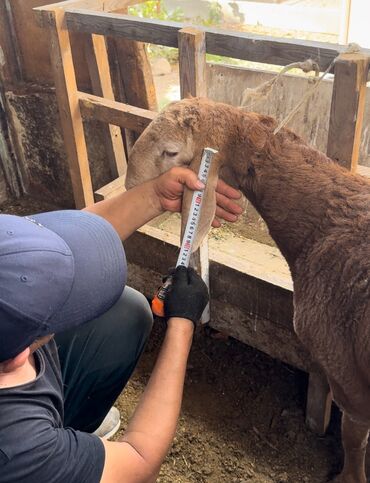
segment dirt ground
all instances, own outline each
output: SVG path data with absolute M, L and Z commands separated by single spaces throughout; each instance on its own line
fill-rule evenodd
M 211 482 L 216 483 L 324 483 L 335 472 L 339 470 L 341 453 L 338 436 L 339 418 L 338 412 L 334 411 L 328 435 L 321 439 L 305 428 L 304 411 L 307 380 L 306 375 L 261 353 L 233 339 L 220 339 L 208 329 L 202 329 L 196 336 L 191 354 L 186 378 L 183 408 L 174 444 L 161 470 L 158 482 L 169 483 Z M 148 380 L 164 331 L 163 321 L 156 321 L 148 346 L 134 375 L 117 403 L 121 413 L 123 431 Z
M 183 408 L 174 444 L 161 470 L 158 483 L 248 483 L 323 483 L 340 468 L 339 413 L 334 410 L 331 424 L 326 438 L 318 437 L 305 428 L 304 416 L 307 375 L 233 339 L 224 337 L 208 328 L 202 328 L 196 334 L 188 366 L 185 387 Z M 150 340 L 134 375 L 117 402 L 121 415 L 123 432 L 149 377 L 164 333 L 164 322 L 156 319 Z M 0 205 L 0 213 L 11 213 L 23 215 L 57 208 L 53 205 L 26 199 Z

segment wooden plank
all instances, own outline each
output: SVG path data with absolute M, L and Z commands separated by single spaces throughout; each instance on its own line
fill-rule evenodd
M 121 37 L 112 39 L 111 40 L 114 45 L 114 48 L 124 92 L 125 97 L 124 101 L 131 105 L 145 109 L 156 111 L 157 107 L 156 91 L 151 68 L 146 51 L 145 44 L 141 42 L 132 41 Z
M 85 37 L 85 50 L 91 82 L 92 88 L 94 94 L 111 100 L 114 100 L 111 78 L 106 46 L 104 37 L 93 34 Z M 112 180 L 126 173 L 127 169 L 127 162 L 120 129 L 119 127 L 111 124 L 104 124 L 102 127 L 106 151 L 111 173 Z
M 342 54 L 335 64 L 335 74 L 330 115 L 328 136 L 327 153 L 329 157 L 335 160 L 341 165 L 355 172 L 358 161 L 364 112 L 367 76 L 369 67 L 369 56 L 362 53 L 354 54 Z
M 110 65 L 113 66 L 114 86 L 117 100 L 140 108 L 157 111 L 157 104 L 156 91 L 151 67 L 147 55 L 145 43 L 128 40 L 122 37 L 108 37 L 107 42 L 110 61 Z M 136 132 L 126 129 L 124 133 L 127 152 L 129 154 L 138 136 Z
M 124 192 L 125 190 L 125 176 L 121 176 L 106 185 L 95 191 L 95 199 L 97 202 L 102 200 L 111 198 L 115 196 Z
M 370 178 L 370 167 L 366 166 L 358 165 L 357 168 L 357 173 L 365 177 Z
M 48 22 L 50 26 L 50 51 L 52 67 L 54 74 L 58 105 L 71 178 L 75 202 L 77 208 L 82 208 L 94 202 L 89 165 L 82 119 L 79 107 L 79 100 L 77 92 L 76 80 L 68 31 L 65 22 L 64 12 L 60 10 L 48 13 L 49 18 Z
M 33 8 L 46 3 L 51 0 L 9 0 L 13 17 L 14 29 L 16 40 L 12 40 L 13 44 L 18 46 L 20 63 L 22 72 L 22 80 L 26 83 L 30 83 L 44 86 L 49 85 L 53 85 L 53 75 L 50 64 L 50 55 L 49 50 L 50 44 L 48 32 L 40 28 L 33 12 Z M 74 55 L 75 68 L 78 67 L 77 72 L 77 78 L 78 82 L 84 80 L 82 85 L 90 87 L 86 65 L 83 55 L 83 49 L 78 39 L 85 34 L 72 34 L 71 39 L 72 48 Z
M 205 33 L 193 27 L 188 27 L 179 31 L 178 38 L 179 56 L 180 88 L 181 98 L 185 98 L 193 95 L 194 96 L 206 97 L 207 93 L 206 82 L 206 63 L 205 58 L 206 50 Z
M 176 22 L 163 22 L 126 15 L 111 13 L 92 12 L 88 10 L 80 9 L 66 10 L 68 28 L 73 31 L 101 34 L 107 36 L 122 36 L 128 39 L 148 43 L 156 43 L 167 46 L 173 47 L 177 47 L 177 32 L 184 26 Z
M 79 96 L 81 112 L 84 119 L 96 120 L 112 124 L 133 130 L 137 132 L 142 132 L 157 115 L 156 112 L 146 110 L 118 102 L 106 99 L 92 95 L 79 92 L 78 95 Z
M 3 82 L 7 82 L 9 86 L 22 80 L 22 65 L 17 38 L 15 30 L 12 6 L 8 0 L 0 2 L 0 49 L 1 47 L 0 56 L 0 72 Z
M 310 41 L 296 40 L 264 36 L 242 32 L 238 32 L 216 29 L 196 27 L 206 32 L 207 53 L 252 61 L 268 63 L 279 65 L 286 65 L 292 62 L 303 61 L 310 57 L 317 62 L 324 71 L 338 54 L 345 51 L 346 47 L 334 44 Z M 174 47 L 177 47 L 177 32 L 185 26 L 181 23 L 156 21 L 111 13 L 97 13 L 86 10 L 68 10 L 66 13 L 69 30 L 106 35 L 114 35 L 123 36 L 128 39 Z M 365 53 L 370 53 L 368 49 Z
M 128 6 L 143 2 L 144 0 L 66 0 L 66 1 L 44 5 L 33 8 L 36 21 L 39 27 L 46 28 L 48 27 L 48 17 L 47 12 L 58 10 L 75 9 L 84 9 L 97 12 L 109 12 L 120 11 Z
M 194 28 L 190 27 L 182 29 L 178 33 L 179 62 L 180 76 L 180 90 L 182 98 L 192 96 L 206 96 L 206 80 L 205 76 L 206 68 L 206 54 L 205 33 Z M 197 251 L 192 254 L 190 264 L 192 267 L 196 268 L 209 288 L 209 265 L 208 242 L 206 238 L 202 243 Z M 210 306 L 208 305 L 202 315 L 201 323 L 208 323 L 210 320 Z M 184 235 L 186 220 L 182 215 L 182 221 L 181 234 Z
M 306 425 L 314 432 L 320 435 L 324 435 L 330 422 L 332 399 L 329 386 L 325 376 L 315 372 L 311 372 L 309 375 L 309 379 L 306 410 Z
M 238 269 L 232 269 L 224 263 L 222 255 L 217 247 L 213 247 L 210 242 L 210 282 L 212 287 L 211 298 L 211 326 L 226 333 L 247 344 L 283 361 L 305 370 L 309 370 L 310 360 L 294 332 L 293 325 L 293 314 L 292 291 L 285 290 L 251 276 L 244 268 L 249 263 L 241 264 L 239 259 L 233 260 Z M 129 264 L 134 264 L 144 272 L 149 273 L 142 284 L 134 286 L 148 296 L 152 296 L 158 284 L 160 277 L 177 258 L 179 241 L 177 236 L 151 226 L 146 225 L 125 242 L 125 250 Z M 243 287 L 243 291 L 237 290 L 225 292 L 225 287 Z M 253 251 L 247 255 L 252 261 L 255 255 Z M 270 267 L 267 263 L 265 270 L 268 273 Z M 153 272 L 158 273 L 157 277 L 153 276 Z M 156 252 L 156 258 L 150 255 Z M 270 247 L 263 246 L 267 251 Z M 244 297 L 247 292 L 249 297 Z

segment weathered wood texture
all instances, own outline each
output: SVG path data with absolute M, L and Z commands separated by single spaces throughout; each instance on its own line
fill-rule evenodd
M 58 103 L 68 160 L 75 202 L 77 208 L 82 208 L 94 202 L 90 171 L 83 125 L 79 107 L 76 80 L 68 31 L 66 28 L 64 13 L 61 11 L 49 12 L 50 38 L 50 47 L 51 61 L 54 74 Z
M 16 81 L 20 79 L 26 82 L 36 83 L 42 85 L 53 85 L 53 75 L 50 66 L 48 32 L 39 26 L 37 17 L 41 17 L 41 11 L 47 16 L 46 8 L 52 8 L 71 7 L 76 5 L 80 8 L 88 8 L 103 11 L 115 10 L 123 6 L 138 3 L 143 0 L 111 0 L 107 1 L 99 0 L 93 0 L 62 2 L 48 6 L 51 0 L 0 0 L 0 44 L 4 54 L 5 63 L 2 70 L 9 70 L 6 80 L 7 84 L 15 85 Z M 80 89 L 90 87 L 83 46 L 83 35 L 71 32 L 70 36 L 73 52 L 78 85 Z M 35 8 L 40 10 L 34 11 Z
M 3 87 L 0 83 L 0 201 L 4 201 L 8 197 L 8 193 L 16 197 L 20 197 L 25 192 L 25 186 L 23 185 L 24 173 L 24 166 L 19 167 L 19 161 L 18 157 L 14 151 L 14 147 L 11 140 L 12 136 L 12 129 L 14 132 L 14 125 L 10 121 L 10 112 Z
M 247 89 L 254 89 L 259 85 L 271 80 L 276 74 L 272 72 L 213 64 L 207 64 L 207 95 L 212 99 L 238 106 L 242 105 L 244 94 Z M 324 152 L 327 148 L 329 120 L 333 87 L 333 80 L 324 80 L 319 87 L 287 125 L 314 147 Z M 264 97 L 251 97 L 245 108 L 249 110 L 272 116 L 282 121 L 297 104 L 311 86 L 307 78 L 295 75 L 287 75 L 282 77 L 268 96 Z M 360 147 L 359 164 L 370 166 L 370 114 L 370 87 L 368 87 L 365 105 L 365 112 Z
M 118 100 L 140 108 L 157 111 L 157 104 L 156 93 L 151 68 L 146 51 L 145 43 L 127 40 L 123 38 L 111 38 L 110 41 L 115 52 L 115 59 L 118 65 L 122 88 L 124 93 L 123 98 L 116 98 Z
M 104 37 L 93 34 L 85 37 L 85 51 L 91 80 L 92 90 L 95 95 L 114 100 L 112 84 L 105 40 Z M 112 179 L 122 176 L 127 171 L 127 163 L 120 128 L 111 124 L 103 124 L 101 128 L 103 132 L 107 158 L 110 168 Z
M 95 191 L 95 199 L 97 202 L 106 199 L 110 198 L 117 195 L 121 193 L 125 190 L 125 175 L 123 175 L 104 186 Z
M 41 5 L 34 9 L 36 17 L 40 25 L 44 27 L 48 22 L 47 12 L 59 9 L 84 9 L 96 12 L 108 12 L 119 11 L 130 5 L 140 3 L 145 0 L 66 0 L 66 1 L 50 3 L 51 2 L 44 1 Z
M 306 60 L 310 58 L 316 61 L 322 70 L 325 70 L 337 55 L 345 50 L 344 46 L 318 42 L 312 42 L 297 40 L 282 39 L 240 32 L 235 32 L 218 29 L 202 28 L 198 28 L 206 32 L 207 53 L 253 61 L 280 65 L 284 65 L 294 62 Z M 66 10 L 67 23 L 70 30 L 80 32 L 123 36 L 128 39 L 163 45 L 171 47 L 177 47 L 177 33 L 185 25 L 174 22 L 161 22 L 110 13 L 95 13 L 85 10 Z
M 15 39 L 15 34 L 13 17 L 9 1 L 0 1 L 0 45 L 1 49 L 0 70 L 1 78 L 3 83 L 10 83 L 21 79 L 21 70 L 19 53 Z
M 369 57 L 362 54 L 342 54 L 335 64 L 335 73 L 329 127 L 327 149 L 328 156 L 335 160 L 343 166 L 355 172 L 358 162 L 360 148 L 362 127 L 365 107 L 365 99 L 367 76 L 369 65 Z
M 192 96 L 206 96 L 206 80 L 205 76 L 206 62 L 206 54 L 205 33 L 191 27 L 179 30 L 178 35 L 179 61 L 180 83 L 181 98 Z M 204 239 L 198 250 L 191 255 L 190 265 L 198 271 L 209 288 L 209 267 L 208 240 Z M 208 323 L 210 319 L 210 308 L 208 304 L 201 318 L 202 323 Z M 182 221 L 181 237 L 185 230 L 185 217 Z
M 114 80 L 115 97 L 117 101 L 123 102 L 141 108 L 156 111 L 158 107 L 157 104 L 156 91 L 151 68 L 144 43 L 128 40 L 122 37 L 108 37 L 107 41 L 111 68 Z M 136 132 L 125 128 L 124 133 L 127 154 L 129 154 L 138 136 Z
M 226 266 L 223 256 L 219 250 L 210 248 L 210 283 L 212 288 L 211 297 L 211 326 L 228 334 L 270 355 L 304 370 L 310 370 L 311 364 L 310 360 L 294 333 L 293 326 L 293 314 L 292 291 L 271 284 L 258 279 L 239 269 Z M 137 232 L 125 242 L 125 248 L 129 263 L 134 265 L 136 273 L 141 273 L 140 277 L 135 280 L 135 287 L 150 298 L 157 287 L 158 274 L 164 274 L 168 267 L 176 262 L 178 252 L 177 237 L 151 227 L 146 227 L 145 232 Z M 244 290 L 230 290 L 230 287 L 240 287 Z M 261 244 L 261 249 L 270 249 Z M 249 253 L 249 258 L 253 259 L 253 253 Z M 153 271 L 157 275 L 148 277 Z M 151 255 L 156 252 L 155 258 Z M 266 266 L 266 272 L 270 267 Z
M 39 27 L 32 8 L 47 3 L 47 0 L 0 0 L 0 44 L 4 52 L 5 66 L 14 71 L 5 80 L 8 88 L 15 86 L 18 81 L 30 82 L 44 86 L 53 84 L 53 75 L 50 66 L 48 33 Z M 77 72 L 78 84 L 84 86 L 88 85 L 88 75 L 84 58 L 80 34 L 71 33 L 71 40 L 76 65 L 81 66 L 80 72 Z M 4 25 L 7 20 L 11 29 L 7 31 Z M 6 47 L 7 43 L 11 44 L 10 51 Z M 14 69 L 18 70 L 15 76 Z
M 185 98 L 191 96 L 205 97 L 207 92 L 206 77 L 206 63 L 205 59 L 206 51 L 205 33 L 193 27 L 188 27 L 179 31 L 178 36 L 179 60 L 180 84 L 180 90 L 181 98 Z
M 112 101 L 88 94 L 79 92 L 78 94 L 80 101 L 81 112 L 84 119 L 90 120 L 95 119 L 99 121 L 104 122 L 131 129 L 137 132 L 142 132 L 147 126 L 157 115 L 157 113 L 121 103 L 116 101 Z

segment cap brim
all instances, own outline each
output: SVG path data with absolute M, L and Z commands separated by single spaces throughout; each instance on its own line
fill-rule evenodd
M 68 297 L 59 312 L 53 315 L 48 323 L 51 333 L 56 333 L 79 325 L 98 317 L 109 309 L 118 299 L 122 293 L 126 282 L 126 261 L 122 243 L 117 233 L 111 224 L 101 217 L 85 211 L 66 210 L 39 214 L 32 216 L 36 221 L 61 237 L 69 247 L 73 255 L 74 261 L 74 281 Z

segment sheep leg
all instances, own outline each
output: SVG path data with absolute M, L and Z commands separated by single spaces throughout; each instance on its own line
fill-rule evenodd
M 326 376 L 322 373 L 316 372 L 311 372 L 309 375 L 309 382 L 307 395 L 306 418 L 306 424 L 312 431 L 319 435 L 324 435 L 327 429 L 330 420 L 332 400 L 330 389 Z
M 365 466 L 365 459 L 369 429 L 368 425 L 366 425 L 353 421 L 344 411 L 342 419 L 342 440 L 344 451 L 344 466 L 342 472 L 334 481 L 337 483 L 366 483 Z

